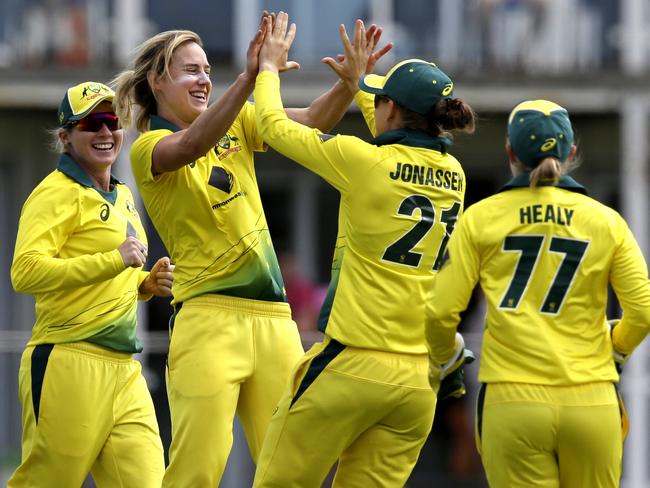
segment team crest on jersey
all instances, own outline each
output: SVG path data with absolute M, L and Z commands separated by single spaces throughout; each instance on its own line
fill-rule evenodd
M 217 143 L 214 148 L 216 154 L 221 161 L 230 154 L 236 152 L 240 151 L 242 148 L 237 137 L 233 135 L 227 133 Z
M 221 167 L 213 166 L 208 184 L 226 193 L 230 193 L 232 189 L 234 180 L 232 174 Z

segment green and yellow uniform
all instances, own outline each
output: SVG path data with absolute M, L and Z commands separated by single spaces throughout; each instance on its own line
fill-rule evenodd
M 131 148 L 132 169 L 145 206 L 175 265 L 173 291 L 176 312 L 172 322 L 167 379 L 172 425 L 172 442 L 164 486 L 216 486 L 221 478 L 232 442 L 232 424 L 235 411 L 239 413 L 253 458 L 257 457 L 267 425 L 291 370 L 302 353 L 299 334 L 291 317 L 277 260 L 272 244 L 258 189 L 253 162 L 253 152 L 262 150 L 264 145 L 255 128 L 254 108 L 247 102 L 227 133 L 205 156 L 177 170 L 154 176 L 151 170 L 153 149 L 161 139 L 179 129 L 164 119 L 152 115 L 149 131 L 140 135 Z
M 427 383 L 426 349 L 423 330 L 426 297 L 442 260 L 448 237 L 463 206 L 465 179 L 461 166 L 446 150 L 449 140 L 406 129 L 385 132 L 369 144 L 356 137 L 325 135 L 287 119 L 279 93 L 279 78 L 274 74 L 264 71 L 258 75 L 255 93 L 258 127 L 265 141 L 273 148 L 323 177 L 340 192 L 339 230 L 328 293 L 318 323 L 326 339 L 313 347 L 300 363 L 272 421 L 257 470 L 255 486 L 317 486 L 340 455 L 336 482 L 346 486 L 403 486 L 410 473 L 430 429 L 437 399 Z M 374 133 L 373 96 L 360 92 L 356 97 Z
M 428 303 L 428 338 L 433 362 L 443 363 L 453 354 L 453 339 L 460 313 L 466 309 L 474 286 L 479 283 L 488 303 L 478 380 L 485 384 L 479 397 L 478 424 L 479 444 L 491 486 L 530 486 L 559 479 L 561 486 L 618 486 L 622 451 L 621 421 L 614 384 L 619 379 L 612 358 L 612 342 L 605 316 L 608 282 L 612 286 L 625 312 L 615 339 L 623 352 L 629 352 L 644 338 L 650 326 L 650 291 L 645 260 L 625 221 L 615 211 L 586 196 L 584 189 L 569 177 L 563 177 L 556 186 L 544 185 L 530 189 L 527 172 L 514 178 L 499 193 L 470 207 L 458 223 L 449 245 L 449 261 L 437 275 L 433 292 L 435 298 Z M 582 452 L 589 445 L 589 456 Z
M 125 266 L 118 248 L 131 235 L 146 243 L 146 237 L 130 189 L 112 177 L 110 193 L 97 189 L 79 165 L 64 153 L 57 168 L 38 185 L 26 201 L 21 214 L 11 275 L 16 291 L 35 295 L 36 321 L 20 365 L 20 396 L 23 408 L 23 462 L 9 482 L 10 487 L 80 486 L 90 469 L 97 483 L 110 483 L 114 486 L 159 486 L 164 468 L 163 452 L 153 405 L 139 363 L 130 356 L 143 350 L 136 336 L 136 310 L 139 286 L 148 273 Z

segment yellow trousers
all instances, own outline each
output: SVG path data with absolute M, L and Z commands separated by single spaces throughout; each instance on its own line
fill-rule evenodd
M 170 450 L 170 462 L 163 481 L 163 487 L 177 488 L 218 487 L 233 441 L 233 423 L 235 412 L 239 415 L 253 459 L 257 459 L 268 424 L 293 368 L 303 353 L 297 326 L 291 318 L 289 305 L 285 303 L 267 302 L 213 295 L 203 295 L 184 302 L 181 310 L 174 316 L 167 370 L 167 388 L 172 426 L 172 440 Z
M 93 344 L 80 342 L 76 343 L 27 347 L 22 356 L 19 374 L 19 391 L 22 404 L 22 462 L 8 482 L 8 488 L 47 488 L 80 487 L 90 471 L 98 488 L 159 488 L 164 471 L 164 455 L 153 403 L 144 378 L 141 373 L 141 365 L 128 354 L 116 352 Z
M 508 383 L 484 385 L 479 396 L 477 415 L 477 439 L 488 481 L 492 488 L 542 487 L 547 488 L 613 488 L 619 486 L 621 473 L 622 453 L 621 415 L 614 385 L 608 382 L 570 386 L 550 386 Z
M 319 487 L 334 463 L 339 460 L 334 487 L 401 487 L 406 483 L 431 428 L 436 404 L 436 396 L 427 381 L 428 355 L 410 355 L 347 347 L 327 338 L 324 342 L 314 345 L 297 366 L 269 427 L 256 472 L 254 487 L 301 488 Z

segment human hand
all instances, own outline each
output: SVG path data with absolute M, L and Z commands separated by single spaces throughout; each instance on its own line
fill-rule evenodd
M 296 27 L 295 23 L 288 24 L 288 14 L 281 11 L 276 17 L 273 13 L 265 17 L 266 28 L 266 34 L 259 55 L 259 61 L 260 71 L 271 71 L 276 73 L 293 69 L 299 69 L 300 65 L 294 61 L 288 61 L 288 53 L 296 34 Z
M 259 70 L 259 53 L 262 46 L 267 29 L 267 25 L 266 18 L 270 15 L 274 15 L 265 10 L 264 10 L 261 16 L 259 26 L 253 38 L 249 44 L 246 57 L 247 57 L 246 69 L 244 74 L 253 83 Z
M 364 74 L 369 74 L 373 73 L 376 63 L 387 53 L 394 47 L 393 43 L 389 42 L 379 49 L 371 53 L 368 59 L 365 70 Z M 373 49 L 379 44 L 379 41 L 383 32 L 382 28 L 378 27 L 373 33 L 372 30 L 373 25 L 367 32 L 367 36 L 369 35 L 373 36 L 373 40 L 374 44 Z
M 145 245 L 135 237 L 129 236 L 118 248 L 118 250 L 126 267 L 132 267 L 137 268 L 142 266 L 145 264 L 147 257 L 147 249 Z
M 624 354 L 619 352 L 614 348 L 613 343 L 613 333 L 615 328 L 621 320 L 619 319 L 611 319 L 607 321 L 610 329 L 610 336 L 612 339 L 612 346 L 613 354 L 612 354 L 616 369 L 619 374 L 622 372 L 623 368 L 629 357 L 629 354 Z
M 143 295 L 170 296 L 173 280 L 173 271 L 176 265 L 172 265 L 168 257 L 162 257 L 154 265 L 149 274 L 141 284 L 139 288 L 139 293 Z
M 464 381 L 464 365 L 473 362 L 475 359 L 473 352 L 465 347 L 464 339 L 461 334 L 456 333 L 455 338 L 455 350 L 451 359 L 442 365 L 438 365 L 430 364 L 429 373 L 429 381 L 433 389 L 438 385 L 438 391 L 437 395 L 439 400 L 443 400 L 450 397 L 460 398 L 465 395 L 466 391 Z
M 440 386 L 438 390 L 437 396 L 439 400 L 444 400 L 451 397 L 456 398 L 460 398 L 466 394 L 466 389 L 464 381 L 464 365 L 472 362 L 475 360 L 473 352 L 468 349 L 464 349 L 462 359 L 457 368 L 450 372 L 443 378 L 440 381 Z
M 376 51 L 372 52 L 378 44 L 383 31 L 374 24 L 366 31 L 362 20 L 356 20 L 353 42 L 350 42 L 344 25 L 340 25 L 339 31 L 345 54 L 337 55 L 336 60 L 330 57 L 323 58 L 322 61 L 333 69 L 353 94 L 359 89 L 357 84 L 360 76 L 373 72 L 376 62 L 394 46 L 391 42 Z

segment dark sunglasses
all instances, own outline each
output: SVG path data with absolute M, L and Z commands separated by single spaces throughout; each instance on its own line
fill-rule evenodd
M 74 123 L 69 126 L 70 127 L 76 126 L 80 131 L 89 132 L 99 132 L 105 124 L 109 131 L 116 131 L 120 129 L 119 118 L 113 113 L 107 112 L 109 113 L 93 113 Z

